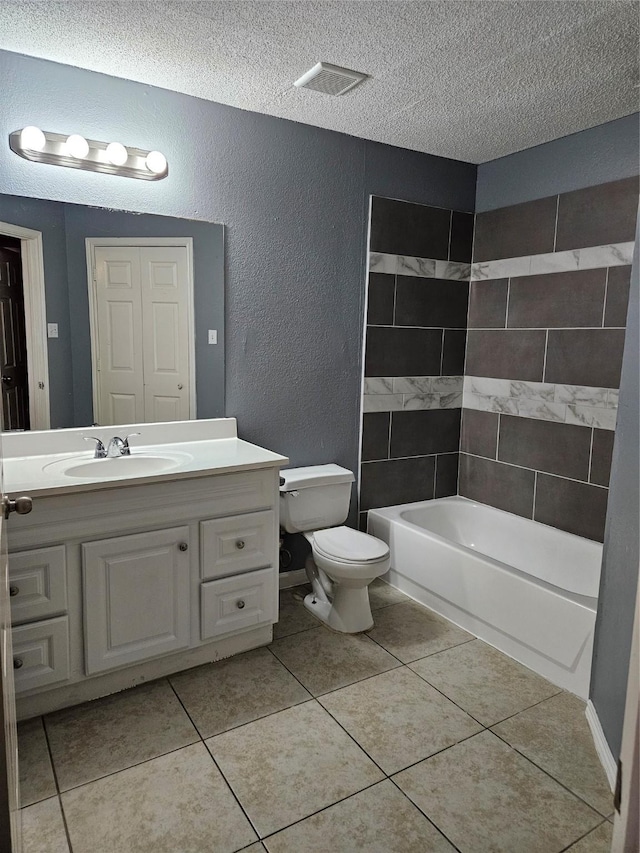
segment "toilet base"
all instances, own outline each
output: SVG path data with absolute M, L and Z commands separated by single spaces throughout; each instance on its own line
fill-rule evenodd
M 345 588 L 335 584 L 333 601 L 322 599 L 313 592 L 305 596 L 304 603 L 305 608 L 333 630 L 343 633 L 360 633 L 371 629 L 374 624 L 369 601 L 368 586 L 357 588 Z

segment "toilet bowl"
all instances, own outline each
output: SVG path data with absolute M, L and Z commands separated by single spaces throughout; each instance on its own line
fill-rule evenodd
M 376 578 L 386 573 L 389 567 L 389 549 L 386 543 L 368 534 L 357 531 L 341 525 L 348 515 L 351 484 L 354 480 L 353 473 L 335 464 L 293 469 L 281 471 L 280 499 L 281 525 L 286 531 L 303 533 L 311 545 L 311 552 L 304 565 L 313 590 L 305 597 L 304 604 L 307 609 L 334 630 L 347 633 L 357 633 L 371 629 L 373 623 L 367 587 Z

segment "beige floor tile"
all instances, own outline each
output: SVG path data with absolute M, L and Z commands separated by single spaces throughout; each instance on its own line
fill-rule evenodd
M 310 586 L 300 586 L 281 590 L 279 597 L 279 621 L 273 625 L 273 634 L 275 639 L 291 635 L 310 628 L 317 627 L 319 622 L 313 614 L 304 607 L 303 598 L 311 590 Z
M 383 608 L 376 611 L 374 628 L 367 632 L 369 636 L 403 662 L 407 663 L 473 639 L 472 635 L 454 625 L 442 617 L 414 602 L 410 601 Z
M 192 743 L 199 739 L 196 731 L 167 681 L 160 680 L 46 716 L 45 723 L 56 773 L 61 792 Z
M 42 800 L 55 796 L 57 792 L 50 757 L 43 725 L 42 718 L 38 717 L 18 724 L 18 750 L 20 793 L 21 806 L 27 806 Z
M 184 672 L 170 678 L 171 682 L 202 737 L 209 737 L 258 718 L 310 699 L 310 695 L 268 649 L 261 648 L 218 662 Z
M 266 839 L 266 843 L 269 853 L 352 853 L 359 851 L 366 853 L 454 853 L 454 849 L 438 831 L 404 795 L 390 781 L 386 780 Z
M 562 693 L 493 727 L 497 734 L 600 812 L 605 818 L 613 811 L 613 800 L 606 776 L 598 758 L 586 718 L 584 702 L 569 694 Z
M 266 849 L 261 842 L 257 842 L 247 847 L 242 849 L 239 853 L 266 853 Z
M 374 611 L 393 604 L 410 601 L 409 597 L 379 578 L 377 578 L 369 585 L 369 598 L 372 611 Z
M 485 731 L 406 770 L 394 777 L 398 785 L 453 843 L 464 853 L 557 853 L 598 824 L 601 819 L 599 815 L 544 773 L 489 732 Z
M 335 632 L 324 626 L 320 627 L 273 642 L 270 647 L 278 658 L 312 694 L 316 696 L 390 669 L 399 665 L 398 661 L 364 634 L 351 635 Z
M 42 801 L 23 809 L 21 813 L 22 823 L 22 853 L 70 853 L 59 800 L 57 796 Z
M 489 726 L 559 692 L 559 688 L 480 640 L 475 640 L 412 663 L 410 667 L 423 678 L 478 720 L 485 726 Z
M 613 826 L 607 821 L 606 821 L 585 836 L 569 848 L 565 853 L 610 853 L 613 833 Z
M 389 775 L 482 730 L 479 724 L 406 667 L 401 667 L 323 696 L 318 700 L 352 736 L 375 762 Z
M 261 837 L 279 830 L 384 778 L 381 772 L 317 702 L 310 701 L 210 739 L 206 743 L 221 770 L 242 804 Z
M 230 853 L 256 841 L 256 835 L 238 805 L 203 744 L 200 742 L 67 792 L 61 797 L 74 853 L 178 853 Z

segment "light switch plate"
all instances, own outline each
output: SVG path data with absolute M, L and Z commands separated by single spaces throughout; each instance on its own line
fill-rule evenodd
M 213 345 L 217 344 L 217 330 L 213 329 L 214 330 L 210 329 L 209 331 L 208 329 L 208 343 L 209 345 Z
M 58 323 L 48 323 L 48 338 L 59 338 L 58 331 Z

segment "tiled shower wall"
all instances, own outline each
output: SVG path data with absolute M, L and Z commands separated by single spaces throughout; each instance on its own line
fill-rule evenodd
M 603 537 L 638 195 L 638 179 L 628 179 L 476 215 L 474 261 L 469 271 L 473 215 L 378 198 L 372 200 L 360 501 L 361 525 L 369 508 L 459 494 L 600 541 Z M 464 407 L 460 434 L 460 386 Z

